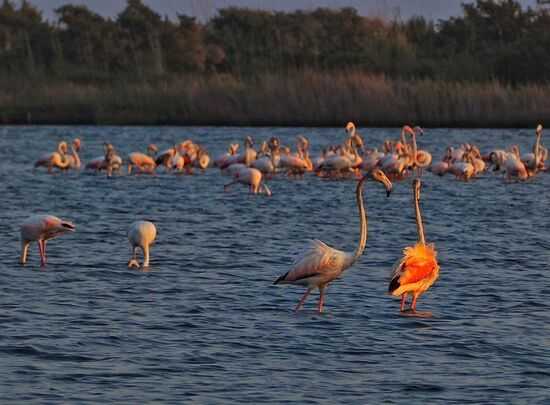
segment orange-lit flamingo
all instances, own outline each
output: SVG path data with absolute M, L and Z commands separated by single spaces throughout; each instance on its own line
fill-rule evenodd
M 49 174 L 52 172 L 53 168 L 57 168 L 61 170 L 69 169 L 71 162 L 67 154 L 68 147 L 66 142 L 63 141 L 59 143 L 56 151 L 52 153 L 47 154 L 43 156 L 37 161 L 35 163 L 34 168 L 43 166 L 47 168 Z
M 401 296 L 401 303 L 400 308 L 401 312 L 405 312 L 405 307 L 408 293 L 412 293 L 413 299 L 409 311 L 413 314 L 419 316 L 429 316 L 432 314 L 426 313 L 416 313 L 416 306 L 418 297 L 430 288 L 439 276 L 439 268 L 434 245 L 426 245 L 424 230 L 419 204 L 421 184 L 420 179 L 415 179 L 412 184 L 413 188 L 413 198 L 415 209 L 416 221 L 419 240 L 415 246 L 405 248 L 403 252 L 404 256 L 397 264 L 394 268 L 391 280 L 389 286 L 389 293 L 394 296 Z
M 355 263 L 364 252 L 367 240 L 367 212 L 364 206 L 362 188 L 368 176 L 385 185 L 388 197 L 392 188 L 391 182 L 381 170 L 375 169 L 371 174 L 363 176 L 357 185 L 355 192 L 360 221 L 360 232 L 359 243 L 354 253 L 345 252 L 333 248 L 318 240 L 312 241 L 306 251 L 296 261 L 291 270 L 277 279 L 273 284 L 291 284 L 305 286 L 307 289 L 296 307 L 296 312 L 300 309 L 308 296 L 314 289 L 318 288 L 320 292 L 318 307 L 319 313 L 323 311 L 325 289 L 329 283 L 341 276 L 344 271 Z
M 140 265 L 137 259 L 137 251 L 139 247 L 142 250 L 144 259 L 142 267 L 145 268 L 149 267 L 150 252 L 150 245 L 154 243 L 157 232 L 155 225 L 149 221 L 136 221 L 129 226 L 128 237 L 132 250 L 132 257 L 128 263 L 129 268 L 135 267 L 139 269 Z
M 147 148 L 147 154 L 139 152 L 134 152 L 129 154 L 128 159 L 128 174 L 131 174 L 133 167 L 136 167 L 140 173 L 145 173 L 152 174 L 156 167 L 155 156 L 159 149 L 154 144 L 150 144 Z
M 46 241 L 69 232 L 75 232 L 75 227 L 72 223 L 50 215 L 36 215 L 27 219 L 20 227 L 21 243 L 21 250 L 20 263 L 25 264 L 27 260 L 28 250 L 30 243 L 36 241 L 38 244 L 41 266 L 45 266 L 47 261 L 46 252 Z

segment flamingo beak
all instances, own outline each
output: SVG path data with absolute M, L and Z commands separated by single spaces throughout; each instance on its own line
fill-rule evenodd
M 62 221 L 61 226 L 64 231 L 74 232 L 76 229 L 75 225 L 69 222 L 63 222 Z

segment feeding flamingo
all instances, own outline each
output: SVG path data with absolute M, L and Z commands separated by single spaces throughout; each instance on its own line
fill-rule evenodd
M 270 190 L 266 184 L 262 181 L 263 179 L 262 173 L 257 169 L 247 167 L 243 164 L 234 164 L 227 169 L 234 169 L 230 170 L 235 180 L 225 185 L 224 186 L 224 191 L 228 190 L 231 185 L 238 183 L 248 185 L 251 193 L 256 194 L 263 192 L 268 196 L 271 196 L 272 194 Z
M 318 306 L 319 313 L 323 312 L 325 289 L 329 283 L 338 278 L 345 270 L 353 265 L 364 252 L 367 240 L 367 212 L 363 202 L 362 188 L 369 174 L 361 178 L 356 188 L 356 201 L 359 213 L 360 223 L 360 232 L 359 243 L 354 253 L 349 253 L 335 249 L 318 240 L 312 241 L 307 249 L 296 261 L 291 270 L 277 279 L 273 284 L 292 284 L 305 286 L 307 289 L 296 307 L 296 312 L 300 309 L 308 296 L 315 288 L 319 288 L 320 296 Z M 375 180 L 384 185 L 389 197 L 392 187 L 391 182 L 381 170 L 376 169 L 369 175 Z
M 25 264 L 27 260 L 28 250 L 30 243 L 36 241 L 38 245 L 41 263 L 41 266 L 45 266 L 47 261 L 46 252 L 46 241 L 69 232 L 75 232 L 75 227 L 72 223 L 50 215 L 36 215 L 27 219 L 20 227 L 21 243 L 21 250 L 20 263 Z
M 149 267 L 149 260 L 150 256 L 149 253 L 150 245 L 154 243 L 157 232 L 155 225 L 149 221 L 136 221 L 129 226 L 128 237 L 132 250 L 132 257 L 128 263 L 128 267 L 131 268 L 135 267 L 139 269 L 140 265 L 137 259 L 137 249 L 139 248 L 142 250 L 144 259 L 142 267 L 145 268 Z
M 416 306 L 418 297 L 431 287 L 438 277 L 439 273 L 439 266 L 437 262 L 434 244 L 426 245 L 424 230 L 419 204 L 421 185 L 420 179 L 415 179 L 412 184 L 413 190 L 413 199 L 415 210 L 417 229 L 419 240 L 415 246 L 405 248 L 403 252 L 404 256 L 394 267 L 392 278 L 389 285 L 389 293 L 394 296 L 401 296 L 401 302 L 400 309 L 402 313 L 405 312 L 406 299 L 409 292 L 414 296 L 409 310 L 412 314 L 419 316 L 429 316 L 432 314 L 426 313 L 416 313 Z
M 131 174 L 132 170 L 134 166 L 138 169 L 140 173 L 145 173 L 152 174 L 156 167 L 155 156 L 158 151 L 157 145 L 151 144 L 147 148 L 147 154 L 139 152 L 134 152 L 129 154 L 128 159 L 128 174 Z

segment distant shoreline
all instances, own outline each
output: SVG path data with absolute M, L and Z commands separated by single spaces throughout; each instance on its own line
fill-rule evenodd
M 510 86 L 497 82 L 471 83 L 424 80 L 401 80 L 359 72 L 324 73 L 303 71 L 292 75 L 270 74 L 255 79 L 244 79 L 229 75 L 186 75 L 151 81 L 124 81 L 106 84 L 40 80 L 35 82 L 11 83 L 0 92 L 0 125 L 102 125 L 125 126 L 223 126 L 280 127 L 340 127 L 350 120 L 366 127 L 399 127 L 406 124 L 437 128 L 529 128 L 550 122 L 550 84 Z

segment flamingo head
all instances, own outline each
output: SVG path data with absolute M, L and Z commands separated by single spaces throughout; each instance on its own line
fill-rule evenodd
M 348 133 L 352 133 L 354 132 L 356 128 L 354 123 L 352 122 L 348 122 L 345 128 L 345 131 Z
M 68 150 L 68 146 L 66 142 L 64 141 L 63 141 L 58 144 L 58 152 L 61 154 L 66 154 Z
M 387 197 L 389 197 L 391 193 L 392 189 L 392 184 L 391 182 L 382 170 L 378 169 L 374 169 L 370 174 L 373 179 L 383 184 L 386 190 Z M 364 179 L 368 176 L 364 176 L 364 178 L 362 179 Z
M 540 124 L 539 124 L 536 129 L 536 133 L 537 135 L 542 134 L 543 128 L 544 127 Z
M 249 147 L 249 148 L 253 146 L 254 144 L 254 143 L 251 137 L 249 136 L 247 136 L 244 141 L 244 142 L 245 147 Z
M 74 232 L 76 229 L 74 224 L 68 221 L 60 220 L 59 218 L 51 216 L 47 216 L 43 221 L 43 226 L 48 239 L 70 232 Z
M 72 143 L 73 147 L 77 152 L 80 151 L 81 145 L 81 140 L 79 138 L 75 138 Z
M 413 129 L 414 132 L 420 135 L 424 135 L 424 130 L 419 126 L 415 126 Z
M 149 144 L 147 148 L 147 149 L 150 153 L 154 154 L 158 153 L 158 147 L 154 144 Z
M 229 148 L 229 152 L 231 155 L 235 155 L 237 152 L 239 148 L 239 144 L 235 144 L 230 144 Z

